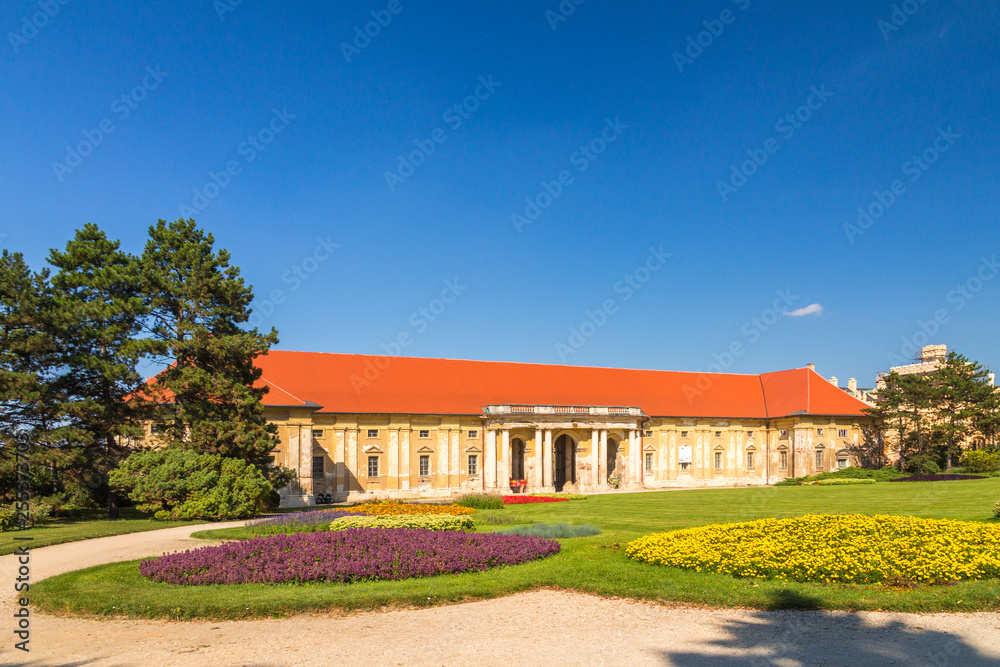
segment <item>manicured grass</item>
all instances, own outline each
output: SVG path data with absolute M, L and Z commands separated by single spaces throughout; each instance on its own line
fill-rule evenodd
M 620 545 L 647 533 L 714 523 L 819 513 L 899 514 L 978 521 L 987 520 L 1000 493 L 1000 479 L 988 480 L 860 486 L 813 486 L 749 489 L 699 490 L 593 496 L 588 501 L 517 506 L 516 514 L 538 522 L 594 525 L 604 531 L 601 535 L 564 540 L 560 554 L 541 561 L 486 572 L 392 582 L 289 585 L 185 586 L 154 583 L 138 575 L 137 561 L 107 565 L 53 577 L 31 587 L 35 604 L 47 611 L 143 617 L 232 619 L 329 610 L 359 610 L 401 605 L 422 606 L 494 597 L 545 587 L 657 601 L 727 607 L 923 611 L 1000 610 L 1000 580 L 898 590 L 875 586 L 834 586 L 755 580 L 642 564 L 626 558 Z M 509 509 L 478 512 L 475 516 L 478 530 L 495 530 L 484 519 L 513 511 Z M 245 537 L 234 531 L 226 537 Z M 222 531 L 206 531 L 216 538 Z
M 72 517 L 53 519 L 33 528 L 0 533 L 0 555 L 12 554 L 18 546 L 25 546 L 36 548 L 94 538 L 104 537 L 202 523 L 204 521 L 167 522 L 154 520 L 132 508 L 121 508 L 119 520 L 107 520 L 104 510 L 89 510 L 76 512 Z M 32 537 L 30 541 L 15 541 L 14 537 Z

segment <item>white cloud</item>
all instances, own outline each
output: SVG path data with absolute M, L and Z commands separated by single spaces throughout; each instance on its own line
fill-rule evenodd
M 820 315 L 824 310 L 823 306 L 817 303 L 815 303 L 793 311 L 787 311 L 782 314 L 792 317 L 799 317 L 811 315 Z

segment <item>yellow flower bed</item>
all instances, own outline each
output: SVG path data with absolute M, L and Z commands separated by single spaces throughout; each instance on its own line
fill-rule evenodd
M 441 514 L 410 515 L 382 515 L 378 516 L 362 515 L 340 517 L 332 522 L 330 526 L 330 531 L 338 531 L 350 528 L 410 528 L 430 530 L 469 531 L 474 530 L 474 523 L 472 518 L 468 516 L 458 516 Z
M 878 583 L 899 578 L 912 582 L 928 583 L 1000 577 L 1000 525 L 888 515 L 809 515 L 790 519 L 766 519 L 743 523 L 719 524 L 644 536 L 628 544 L 625 551 L 631 558 L 653 564 L 757 578 L 830 583 Z
M 465 515 L 475 513 L 476 509 L 453 505 L 439 505 L 404 503 L 393 500 L 361 504 L 342 510 L 348 512 L 373 516 L 404 515 L 421 515 L 425 514 L 438 515 Z

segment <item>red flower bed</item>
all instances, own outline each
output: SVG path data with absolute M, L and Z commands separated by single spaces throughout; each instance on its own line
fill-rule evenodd
M 567 501 L 567 498 L 557 498 L 540 496 L 524 495 L 504 495 L 502 498 L 504 504 L 523 504 Z

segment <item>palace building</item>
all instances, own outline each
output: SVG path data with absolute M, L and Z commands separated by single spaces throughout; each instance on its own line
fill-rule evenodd
M 756 375 L 716 374 L 422 358 L 272 351 L 257 360 L 269 392 L 264 396 L 266 418 L 277 426 L 281 438 L 274 462 L 296 470 L 297 478 L 281 492 L 283 507 L 376 497 L 444 497 L 478 490 L 497 493 L 759 485 L 846 466 L 850 463 L 845 446 L 858 441 L 865 404 L 830 384 L 809 367 Z

